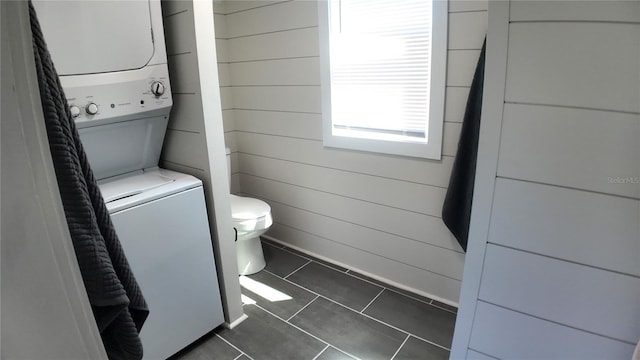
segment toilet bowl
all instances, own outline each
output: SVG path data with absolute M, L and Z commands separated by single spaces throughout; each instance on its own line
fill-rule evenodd
M 266 264 L 264 257 L 260 240 L 260 235 L 264 234 L 273 223 L 270 206 L 263 201 L 252 198 L 238 196 L 231 194 L 232 223 L 236 233 L 236 247 L 239 275 L 247 275 L 255 273 L 263 269 Z
M 260 239 L 260 235 L 264 234 L 273 223 L 270 206 L 265 202 L 261 200 L 253 198 L 239 196 L 230 194 L 232 218 L 232 222 L 235 232 L 236 249 L 239 275 L 248 275 L 256 273 L 263 269 L 266 265 Z M 230 176 L 230 150 L 226 147 L 228 173 Z

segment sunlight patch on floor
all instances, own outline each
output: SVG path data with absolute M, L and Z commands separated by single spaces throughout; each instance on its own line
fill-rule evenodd
M 290 300 L 292 299 L 292 297 L 280 291 L 260 282 L 245 276 L 240 276 L 240 285 L 246 289 L 260 296 L 269 301 L 274 302 Z M 256 302 L 252 300 L 254 304 Z

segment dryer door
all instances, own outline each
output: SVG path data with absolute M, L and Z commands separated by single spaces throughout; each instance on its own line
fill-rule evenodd
M 59 75 L 74 75 L 99 73 L 138 69 L 144 67 L 150 60 L 154 52 L 149 1 L 75 1 L 41 0 L 33 3 L 54 63 Z

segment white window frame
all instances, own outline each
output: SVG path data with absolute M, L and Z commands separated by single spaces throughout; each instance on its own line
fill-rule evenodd
M 430 99 L 427 143 L 391 141 L 376 139 L 356 137 L 338 136 L 333 134 L 333 126 L 331 116 L 331 87 L 329 29 L 329 2 L 325 0 L 318 0 L 319 41 L 323 130 L 323 146 L 421 158 L 441 160 L 445 101 L 447 62 L 448 0 L 432 0 L 432 54 L 430 76 Z

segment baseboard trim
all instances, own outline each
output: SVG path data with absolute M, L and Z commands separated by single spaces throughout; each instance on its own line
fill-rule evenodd
M 223 325 L 226 328 L 230 330 L 234 328 L 248 318 L 248 316 L 247 315 L 243 313 L 242 316 L 230 323 L 228 322 L 224 322 Z
M 359 273 L 366 276 L 385 283 L 395 287 L 421 296 L 426 297 L 451 306 L 458 308 L 459 304 L 432 294 L 401 284 L 378 275 L 373 274 L 347 264 L 326 257 L 313 252 L 288 243 L 268 235 L 263 234 L 262 237 L 277 243 L 291 248 L 301 252 L 336 265 Z

